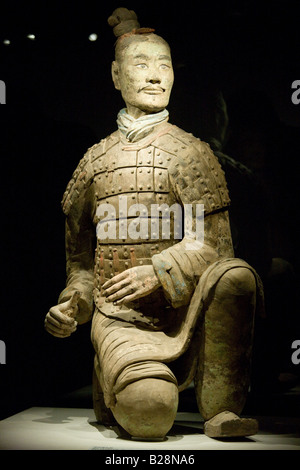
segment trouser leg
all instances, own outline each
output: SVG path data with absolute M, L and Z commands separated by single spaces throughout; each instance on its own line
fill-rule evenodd
M 229 411 L 237 415 L 241 413 L 245 403 L 249 385 L 256 293 L 256 283 L 255 278 L 251 271 L 244 267 L 237 267 L 226 272 L 220 279 L 207 301 L 202 328 L 199 359 L 195 382 L 195 388 L 198 406 L 201 414 L 206 421 L 222 412 Z
M 114 417 L 110 409 L 106 406 L 103 392 L 101 387 L 99 378 L 100 376 L 100 366 L 99 361 L 96 354 L 94 359 L 93 378 L 93 384 L 92 382 L 93 390 L 93 406 L 95 415 L 98 422 L 104 425 L 111 425 L 116 424 Z

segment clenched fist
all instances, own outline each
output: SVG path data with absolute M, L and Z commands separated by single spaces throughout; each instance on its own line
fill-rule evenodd
M 76 331 L 77 327 L 77 322 L 75 318 L 78 311 L 78 302 L 81 295 L 80 291 L 75 291 L 71 298 L 67 301 L 51 308 L 47 314 L 45 320 L 45 328 L 48 332 L 54 336 L 61 338 L 69 337 L 72 333 Z

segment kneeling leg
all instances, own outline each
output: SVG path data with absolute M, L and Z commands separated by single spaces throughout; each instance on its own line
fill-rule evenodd
M 178 388 L 176 384 L 162 379 L 152 378 L 144 378 L 129 384 L 122 390 L 116 394 L 116 402 L 112 410 L 114 416 L 117 421 L 132 437 L 144 439 L 155 439 L 164 437 L 172 426 L 176 416 L 178 404 Z

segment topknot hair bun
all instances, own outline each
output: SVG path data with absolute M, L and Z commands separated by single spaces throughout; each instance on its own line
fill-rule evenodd
M 132 10 L 128 10 L 127 8 L 117 8 L 108 19 L 108 24 L 113 27 L 113 31 L 114 35 L 118 38 L 123 35 L 141 27 L 138 21 L 136 13 Z

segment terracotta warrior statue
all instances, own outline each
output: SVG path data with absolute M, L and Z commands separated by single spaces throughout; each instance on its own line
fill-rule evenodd
M 150 28 L 140 28 L 135 12 L 119 7 L 108 20 L 117 39 L 112 75 L 115 88 L 121 92 L 126 107 L 119 112 L 117 119 L 118 130 L 89 149 L 77 167 L 63 197 L 62 205 L 66 218 L 67 283 L 58 300 L 58 305 L 51 308 L 46 317 L 45 326 L 49 333 L 62 338 L 71 335 L 80 324 L 91 321 L 91 337 L 95 352 L 94 377 L 94 407 L 97 420 L 106 425 L 116 423 L 134 438 L 153 439 L 164 438 L 173 425 L 177 411 L 179 395 L 193 380 L 199 410 L 204 420 L 204 433 L 210 437 L 245 436 L 257 433 L 257 420 L 240 417 L 248 393 L 254 318 L 263 298 L 259 276 L 245 261 L 234 257 L 228 215 L 230 201 L 223 172 L 210 147 L 199 139 L 169 123 L 167 107 L 174 79 L 170 49 L 167 43 Z M 189 213 L 181 212 L 181 219 L 173 208 L 191 208 Z M 183 231 L 182 218 L 190 220 L 190 229 Z M 197 237 L 199 226 L 203 228 L 203 237 Z M 204 210 L 197 213 L 198 206 Z

